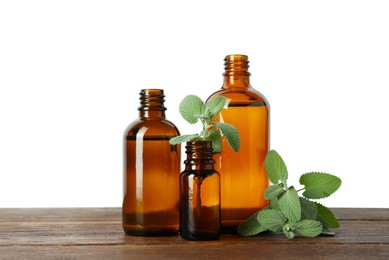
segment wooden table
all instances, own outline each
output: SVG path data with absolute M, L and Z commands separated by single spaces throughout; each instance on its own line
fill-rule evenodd
M 0 209 L 0 259 L 92 259 L 210 259 L 214 258 L 235 259 L 250 259 L 254 258 L 267 259 L 355 259 L 389 259 L 389 209 L 377 209 L 337 208 L 333 209 L 335 215 L 339 218 L 341 226 L 336 232 L 336 237 L 297 238 L 290 240 L 286 239 L 283 235 L 270 233 L 260 236 L 247 238 L 236 235 L 223 235 L 219 241 L 202 242 L 184 241 L 177 236 L 167 237 L 141 237 L 125 236 L 121 227 L 121 208 L 50 208 L 48 209 Z

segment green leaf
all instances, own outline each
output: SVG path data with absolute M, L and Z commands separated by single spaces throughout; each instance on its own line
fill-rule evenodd
M 269 200 L 270 202 L 270 204 L 271 208 L 276 209 L 280 209 L 279 207 L 279 203 L 278 198 L 273 198 Z
M 178 144 L 184 142 L 192 141 L 198 137 L 200 136 L 196 134 L 192 134 L 194 135 L 182 135 L 174 137 L 169 140 L 169 143 L 172 145 Z
M 292 239 L 296 236 L 295 235 L 292 229 L 289 224 L 286 225 L 282 228 L 284 229 L 282 229 L 285 235 L 288 239 Z
M 336 176 L 327 173 L 313 172 L 308 173 L 304 174 L 300 177 L 300 184 L 305 185 L 305 191 L 303 192 L 303 196 L 310 199 L 319 199 L 324 198 L 329 196 L 333 193 L 339 188 L 341 184 L 341 179 Z
M 226 98 L 223 96 L 218 96 L 206 104 L 206 106 L 209 118 L 212 119 L 221 111 L 224 106 L 226 102 Z
M 296 223 L 297 222 L 301 219 L 301 207 L 299 198 L 296 190 L 292 187 L 290 187 L 278 200 L 278 205 L 282 213 L 287 217 L 289 221 Z
M 285 190 L 283 188 L 276 184 L 272 185 L 271 185 L 265 190 L 264 195 L 265 199 L 272 199 L 277 198 L 284 193 L 285 193 Z
M 240 147 L 240 138 L 238 130 L 235 126 L 232 125 L 227 123 L 211 122 L 212 125 L 220 129 L 222 133 L 225 137 L 228 143 L 235 152 L 239 151 Z
M 326 227 L 323 226 L 322 232 L 320 233 L 321 235 L 334 236 L 335 234 L 336 233 L 330 230 Z
M 185 120 L 192 124 L 196 123 L 198 120 L 203 114 L 206 108 L 206 107 L 203 101 L 198 96 L 192 95 L 188 95 L 180 102 L 179 109 L 180 113 Z
M 324 227 L 331 228 L 337 228 L 340 226 L 338 221 L 337 219 L 330 209 L 319 203 L 315 202 L 315 204 L 317 208 L 317 220 L 321 222 Z
M 297 236 L 311 237 L 315 237 L 319 235 L 322 231 L 322 226 L 320 222 L 319 221 L 313 220 L 303 219 L 305 220 L 302 220 L 297 223 L 296 224 L 294 228 L 294 234 Z
M 220 131 L 216 129 L 213 129 L 209 130 L 206 137 L 205 136 L 205 141 L 212 141 L 212 145 L 214 150 L 213 151 L 214 154 L 223 152 L 222 151 L 222 144 Z
M 237 231 L 240 235 L 245 236 L 253 236 L 265 231 L 267 230 L 262 226 L 260 224 L 257 219 L 257 214 L 258 216 L 259 211 L 255 213 L 246 220 L 239 225 L 237 229 Z
M 258 221 L 262 227 L 263 227 L 267 230 L 270 230 L 274 232 L 278 232 L 281 231 L 287 220 L 285 216 L 283 215 L 281 211 L 274 209 L 267 209 L 259 212 L 257 217 Z
M 315 203 L 304 198 L 300 197 L 301 211 L 301 218 L 304 219 L 308 219 L 315 220 L 317 215 L 317 208 Z
M 273 184 L 277 184 L 280 180 L 282 181 L 286 181 L 288 177 L 287 167 L 286 166 L 281 156 L 274 150 L 270 150 L 267 154 L 265 160 L 265 167 L 267 175 L 270 180 Z

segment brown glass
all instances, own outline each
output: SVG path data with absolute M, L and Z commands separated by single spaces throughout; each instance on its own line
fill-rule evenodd
M 129 235 L 151 236 L 168 235 L 178 234 L 179 226 L 179 185 L 180 163 L 180 145 L 170 145 L 168 140 L 180 134 L 174 124 L 165 119 L 164 95 L 163 90 L 157 89 L 145 89 L 140 91 L 140 97 L 139 118 L 129 125 L 125 131 L 124 140 L 124 196 L 122 210 L 122 222 L 125 233 Z
M 231 149 L 224 138 L 222 145 L 223 152 L 214 156 L 215 162 L 215 169 L 220 172 L 221 180 L 222 224 L 223 230 L 234 230 L 237 225 L 249 217 L 258 210 L 268 205 L 268 201 L 264 197 L 264 192 L 269 184 L 264 167 L 264 163 L 265 157 L 269 149 L 269 104 L 265 97 L 260 93 L 251 87 L 249 79 L 250 75 L 248 71 L 248 57 L 245 55 L 228 55 L 225 59 L 225 64 L 224 83 L 221 89 L 213 94 L 208 98 L 207 102 L 218 96 L 223 96 L 227 98 L 227 107 L 221 111 L 215 121 L 228 123 L 232 124 L 238 128 L 240 135 L 240 149 L 237 153 Z
M 214 161 L 212 158 L 212 143 L 208 141 L 197 141 L 193 142 L 188 142 L 186 146 L 187 159 L 185 161 L 185 169 L 180 176 L 180 191 L 181 195 L 180 212 L 180 235 L 183 239 L 190 240 L 214 240 L 219 239 L 220 233 L 220 213 L 220 177 L 218 172 L 214 170 Z

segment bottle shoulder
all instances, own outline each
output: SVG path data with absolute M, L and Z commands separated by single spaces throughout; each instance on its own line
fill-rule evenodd
M 142 120 L 138 118 L 128 125 L 128 126 L 125 130 L 124 136 L 135 136 L 139 134 L 141 134 L 145 136 L 167 136 L 172 137 L 176 136 L 180 134 L 178 128 L 170 121 L 165 119 L 159 120 Z
M 247 89 L 222 89 L 218 91 L 215 92 L 209 96 L 206 102 L 208 102 L 213 99 L 219 96 L 224 96 L 228 101 L 229 106 L 230 105 L 239 104 L 253 105 L 252 104 L 258 103 L 264 106 L 270 107 L 269 103 L 265 96 L 263 94 L 251 87 Z

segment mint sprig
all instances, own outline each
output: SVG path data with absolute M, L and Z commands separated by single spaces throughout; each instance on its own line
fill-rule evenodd
M 268 230 L 275 232 L 283 232 L 287 238 L 291 239 L 298 236 L 309 237 L 314 237 L 321 234 L 326 235 L 335 235 L 329 228 L 339 228 L 339 223 L 337 219 L 330 209 L 319 203 L 311 200 L 324 198 L 329 196 L 339 189 L 341 182 L 340 178 L 327 173 L 315 172 L 311 172 L 304 174 L 300 177 L 300 184 L 305 186 L 297 191 L 293 186 L 287 186 L 288 173 L 286 165 L 280 155 L 274 150 L 270 150 L 267 154 L 265 161 L 265 168 L 269 179 L 272 184 L 265 190 L 264 195 L 266 199 L 270 200 L 270 205 L 252 215 L 251 217 L 238 226 L 238 233 L 243 236 L 252 236 Z M 299 197 L 298 192 L 304 192 Z
M 180 102 L 179 109 L 181 115 L 189 124 L 194 124 L 201 120 L 202 126 L 202 131 L 196 134 L 182 135 L 170 139 L 169 143 L 173 145 L 184 142 L 195 141 L 211 141 L 215 153 L 221 153 L 222 149 L 222 136 L 224 136 L 228 143 L 234 151 L 238 151 L 240 147 L 240 138 L 239 133 L 236 127 L 228 123 L 214 122 L 212 121 L 224 107 L 226 102 L 226 98 L 222 96 L 217 97 L 206 104 L 198 96 L 192 95 L 188 95 Z

